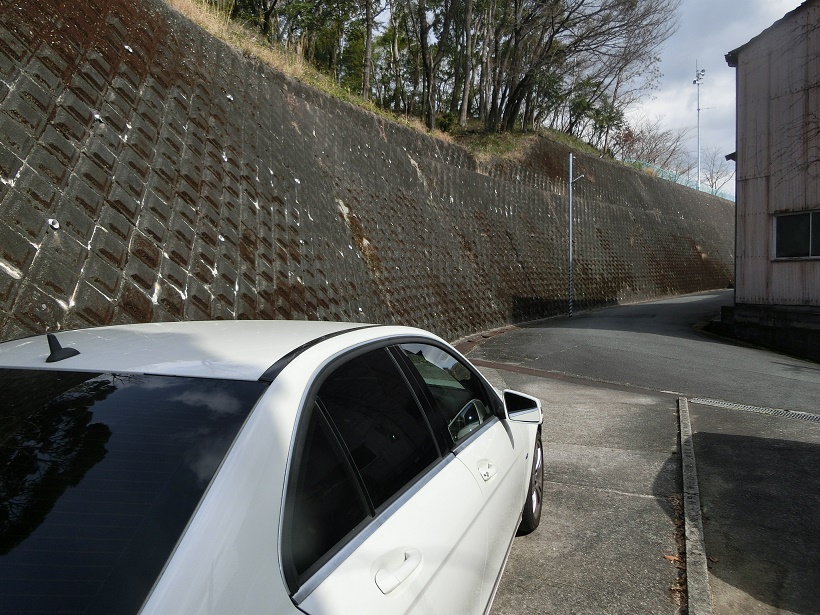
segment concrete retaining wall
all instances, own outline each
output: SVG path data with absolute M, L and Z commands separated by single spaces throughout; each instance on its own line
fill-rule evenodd
M 0 338 L 7 339 L 48 330 L 151 320 L 242 318 L 333 319 L 419 325 L 451 339 L 476 331 L 557 314 L 566 309 L 567 277 L 566 149 L 539 141 L 526 165 L 496 160 L 480 164 L 463 149 L 433 139 L 313 91 L 217 41 L 157 0 L 86 0 L 79 2 L 21 0 L 0 4 Z M 575 172 L 586 176 L 575 185 L 575 293 L 578 308 L 727 286 L 732 278 L 733 204 L 597 159 L 578 155 Z

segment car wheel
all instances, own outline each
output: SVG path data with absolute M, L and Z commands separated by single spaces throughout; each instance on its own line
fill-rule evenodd
M 529 488 L 523 510 L 522 517 L 518 530 L 518 535 L 524 535 L 532 532 L 539 526 L 542 509 L 543 485 L 543 451 L 541 439 L 541 434 L 539 429 L 536 439 L 533 457 L 533 462 Z

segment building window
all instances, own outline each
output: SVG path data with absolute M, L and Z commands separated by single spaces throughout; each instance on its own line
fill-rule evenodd
M 780 215 L 775 215 L 775 258 L 797 258 L 820 257 L 820 211 L 813 211 L 804 213 Z

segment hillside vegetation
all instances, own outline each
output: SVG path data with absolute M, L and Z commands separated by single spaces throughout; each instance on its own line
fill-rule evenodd
M 519 156 L 536 133 L 607 157 L 621 157 L 634 133 L 625 125 L 624 111 L 650 89 L 658 75 L 653 51 L 674 29 L 677 0 L 576 0 L 560 2 L 481 2 L 449 0 L 442 2 L 375 0 L 328 3 L 290 0 L 167 0 L 171 6 L 231 45 L 324 92 L 442 139 L 459 142 L 478 156 Z

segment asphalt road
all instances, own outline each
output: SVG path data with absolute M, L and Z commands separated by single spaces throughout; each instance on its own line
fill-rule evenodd
M 732 291 L 720 291 L 640 304 L 612 307 L 473 337 L 459 346 L 500 388 L 511 387 L 542 398 L 545 487 L 542 523 L 536 533 L 516 539 L 491 612 L 498 615 L 678 613 L 679 600 L 688 597 L 690 608 L 712 605 L 714 615 L 816 614 L 820 596 L 820 479 L 815 471 L 820 455 L 820 397 L 820 365 L 709 335 L 699 326 L 718 316 L 721 305 L 732 303 Z M 703 513 L 704 556 L 701 560 L 708 583 L 687 588 L 676 565 L 682 516 L 681 452 L 678 442 L 678 398 L 688 398 L 699 498 L 695 509 Z M 799 414 L 758 412 L 757 408 L 792 410 Z
M 535 369 L 677 394 L 691 398 L 702 398 L 755 406 L 816 413 L 820 412 L 820 365 L 773 352 L 745 346 L 701 331 L 698 326 L 718 317 L 721 305 L 732 304 L 732 290 L 727 290 L 686 296 L 640 304 L 618 306 L 577 314 L 572 318 L 560 317 L 525 326 L 485 340 L 470 353 L 471 359 L 484 359 L 520 365 Z

